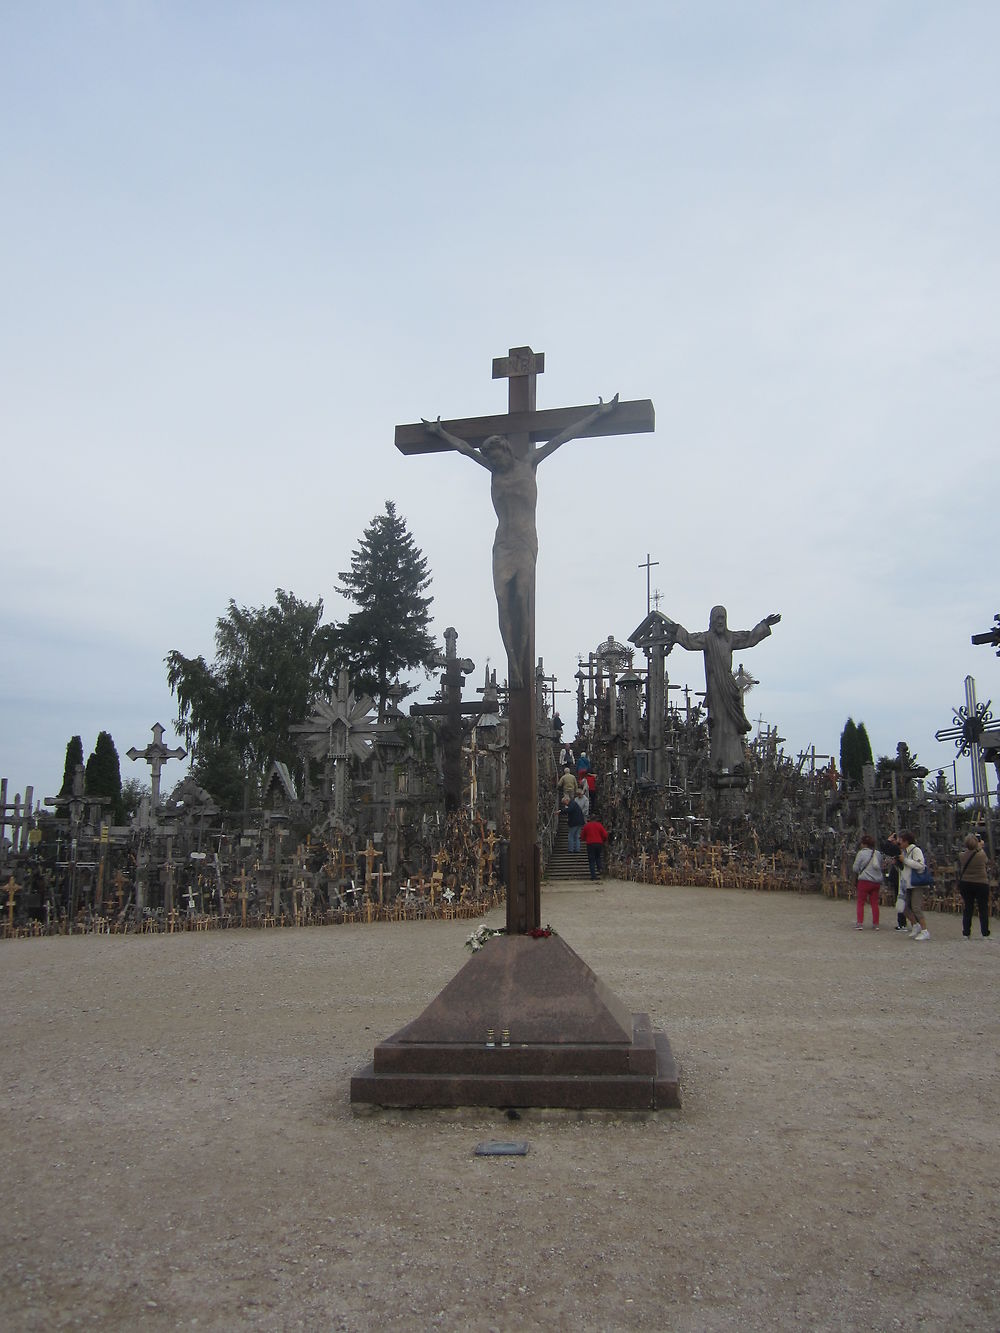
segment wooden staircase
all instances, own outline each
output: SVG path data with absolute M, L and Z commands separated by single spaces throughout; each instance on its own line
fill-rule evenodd
M 568 849 L 568 829 L 566 811 L 560 811 L 557 829 L 552 851 L 544 870 L 544 877 L 548 882 L 584 879 L 589 879 L 589 868 L 586 850 L 582 849 L 579 853 L 570 853 Z

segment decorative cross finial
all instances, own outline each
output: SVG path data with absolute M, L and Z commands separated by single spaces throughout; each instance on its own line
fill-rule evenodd
M 154 813 L 158 807 L 160 792 L 160 775 L 163 764 L 170 758 L 185 759 L 188 753 L 182 746 L 170 750 L 163 742 L 164 729 L 160 723 L 152 725 L 153 741 L 141 751 L 132 746 L 125 754 L 133 761 L 142 758 L 151 766 L 151 806 Z

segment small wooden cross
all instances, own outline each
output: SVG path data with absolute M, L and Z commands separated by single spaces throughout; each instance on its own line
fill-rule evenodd
M 376 860 L 382 857 L 383 853 L 375 848 L 370 838 L 362 854 L 362 858 L 366 865 L 366 883 L 372 879 L 374 864 Z
M 12 930 L 13 926 L 13 917 L 16 894 L 22 891 L 23 886 L 16 883 L 12 874 L 5 885 L 8 897 L 8 921 L 9 929 Z
M 246 870 L 242 868 L 240 874 L 240 892 L 239 896 L 241 905 L 241 924 L 245 929 L 247 921 L 247 910 L 248 896 Z

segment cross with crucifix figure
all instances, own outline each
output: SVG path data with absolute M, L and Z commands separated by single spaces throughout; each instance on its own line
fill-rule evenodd
M 544 355 L 522 346 L 493 361 L 493 379 L 508 378 L 508 412 L 502 415 L 396 426 L 395 445 L 404 454 L 456 450 L 491 473 L 491 496 L 498 522 L 493 551 L 493 570 L 501 633 L 508 659 L 510 748 L 511 824 L 507 894 L 507 932 L 521 935 L 540 926 L 540 851 L 537 840 L 537 728 L 534 673 L 535 651 L 535 570 L 538 546 L 535 519 L 537 500 L 536 466 L 570 439 L 651 431 L 655 424 L 651 401 L 620 402 L 617 395 L 608 403 L 540 411 L 536 409 L 536 379 L 544 369 Z

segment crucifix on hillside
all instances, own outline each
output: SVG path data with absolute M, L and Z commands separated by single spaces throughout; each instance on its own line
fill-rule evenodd
M 456 450 L 491 472 L 491 495 L 498 522 L 493 551 L 493 568 L 501 634 L 508 657 L 509 754 L 511 827 L 507 892 L 507 933 L 523 934 L 540 926 L 540 854 L 537 842 L 537 798 L 536 713 L 534 672 L 535 634 L 535 569 L 538 545 L 535 518 L 537 498 L 536 466 L 570 439 L 651 431 L 655 424 L 651 401 L 620 402 L 617 395 L 605 404 L 536 411 L 536 378 L 544 369 L 544 355 L 522 346 L 493 361 L 493 378 L 509 380 L 508 411 L 505 415 L 445 421 L 440 419 L 395 427 L 395 446 L 405 454 Z

